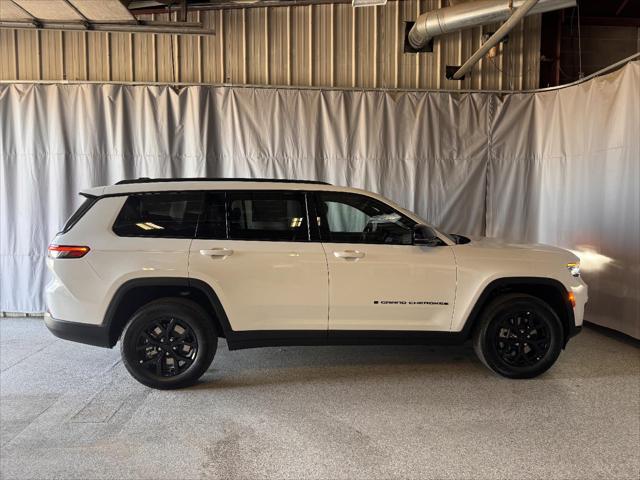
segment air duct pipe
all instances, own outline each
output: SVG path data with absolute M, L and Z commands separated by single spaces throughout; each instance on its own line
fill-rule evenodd
M 479 0 L 457 3 L 453 6 L 430 11 L 419 16 L 408 34 L 409 45 L 419 52 L 436 36 L 486 24 L 500 22 L 509 18 L 514 10 L 524 5 L 527 0 Z M 528 11 L 527 16 L 576 6 L 576 0 L 539 0 L 535 6 Z

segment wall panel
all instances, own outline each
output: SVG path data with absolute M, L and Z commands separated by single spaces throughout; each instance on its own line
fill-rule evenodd
M 25 80 L 37 79 L 39 76 L 40 63 L 38 59 L 40 55 L 38 36 L 30 32 L 23 30 L 18 30 L 15 37 L 17 48 L 17 71 L 20 79 Z M 34 58 L 29 58 L 34 55 Z
M 540 16 L 527 17 L 510 35 L 508 42 L 501 45 L 499 56 L 492 60 L 483 59 L 469 76 L 462 82 L 445 80 L 445 66 L 463 63 L 480 44 L 483 32 L 495 31 L 497 24 L 446 35 L 435 40 L 433 53 L 403 54 L 404 22 L 415 19 L 420 13 L 447 4 L 441 0 L 406 1 L 390 1 L 384 6 L 354 9 L 348 4 L 332 4 L 190 12 L 188 21 L 200 21 L 217 32 L 214 36 L 198 36 L 140 33 L 71 32 L 22 30 L 0 30 L 0 80 L 84 80 L 101 81 L 276 85 L 364 88 L 473 89 L 529 89 L 538 87 Z M 142 15 L 140 19 L 166 21 L 175 20 L 175 14 Z
M 58 31 L 39 31 L 40 38 L 41 64 L 41 80 L 66 80 L 66 73 L 64 70 L 64 53 L 63 40 L 65 33 Z M 19 54 L 24 57 L 24 60 L 32 62 L 38 62 L 37 52 L 35 52 L 23 49 Z M 37 36 L 38 32 L 28 31 L 29 35 Z M 20 48 L 23 48 L 19 42 Z M 4 50 L 1 45 L 0 49 Z
M 470 93 L 373 91 L 204 86 L 173 88 L 162 85 L 75 84 L 36 85 L 18 82 L 0 86 L 0 311 L 39 312 L 44 308 L 42 293 L 48 278 L 44 268 L 46 246 L 81 200 L 76 191 L 133 177 L 263 177 L 315 179 L 377 191 L 450 232 L 503 238 L 519 242 L 542 242 L 574 250 L 583 258 L 582 272 L 589 287 L 588 319 L 640 338 L 640 108 L 640 61 L 608 75 L 558 90 L 521 93 L 474 92 Z

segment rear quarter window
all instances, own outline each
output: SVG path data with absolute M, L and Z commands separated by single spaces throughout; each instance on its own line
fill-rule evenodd
M 155 193 L 130 195 L 125 202 L 113 226 L 113 230 L 116 235 L 126 237 L 186 238 L 194 238 L 199 215 L 202 207 L 203 193 L 197 193 L 167 192 L 165 193 Z
M 90 209 L 99 199 L 95 197 L 87 197 L 77 210 L 71 215 L 59 233 L 67 233 Z

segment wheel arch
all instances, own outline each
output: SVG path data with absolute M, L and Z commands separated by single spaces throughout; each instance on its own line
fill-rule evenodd
M 536 297 L 548 304 L 558 316 L 561 323 L 563 335 L 563 348 L 565 347 L 575 328 L 575 319 L 572 306 L 569 301 L 567 290 L 561 282 L 555 279 L 539 277 L 504 277 L 493 280 L 485 287 L 468 316 L 462 331 L 465 338 L 469 338 L 477 321 L 491 301 L 501 295 L 512 293 L 527 294 Z
M 179 298 L 193 301 L 209 314 L 220 336 L 226 337 L 231 328 L 225 311 L 215 291 L 203 281 L 182 277 L 152 277 L 131 279 L 123 283 L 117 290 L 108 306 L 104 317 L 103 324 L 108 330 L 108 337 L 109 347 L 113 347 L 117 342 L 127 322 L 138 309 L 152 301 L 162 298 Z

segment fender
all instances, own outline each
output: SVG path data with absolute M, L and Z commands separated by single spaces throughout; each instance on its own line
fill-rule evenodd
M 108 333 L 108 347 L 111 348 L 116 344 L 123 329 L 126 323 L 134 312 L 132 311 L 127 315 L 123 315 L 121 311 L 126 310 L 126 306 L 123 300 L 128 293 L 135 288 L 146 287 L 189 287 L 189 279 L 185 277 L 144 277 L 129 280 L 120 285 L 113 296 L 105 313 L 101 327 Z
M 573 308 L 569 302 L 567 290 L 561 282 L 554 279 L 542 277 L 503 277 L 491 281 L 483 290 L 465 321 L 464 327 L 460 332 L 464 338 L 470 338 L 474 326 L 480 317 L 485 306 L 496 296 L 501 293 L 507 292 L 511 289 L 521 290 L 527 287 L 549 287 L 554 289 L 562 300 L 562 310 L 556 312 L 562 323 L 564 339 L 563 342 L 563 347 L 567 345 L 568 339 L 578 333 L 579 328 L 575 326 L 575 320 Z

